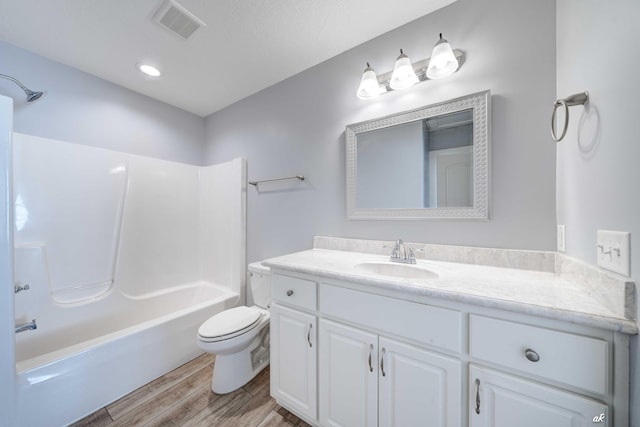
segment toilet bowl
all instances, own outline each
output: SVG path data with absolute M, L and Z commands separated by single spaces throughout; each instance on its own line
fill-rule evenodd
M 270 275 L 269 268 L 262 266 L 260 262 L 250 264 L 248 268 L 249 286 L 255 305 L 249 306 L 240 306 L 226 310 L 213 316 L 203 323 L 198 330 L 198 346 L 205 351 L 216 355 L 213 372 L 211 389 L 218 394 L 224 394 L 236 390 L 247 383 L 269 364 L 269 321 L 270 317 L 268 307 L 270 300 Z

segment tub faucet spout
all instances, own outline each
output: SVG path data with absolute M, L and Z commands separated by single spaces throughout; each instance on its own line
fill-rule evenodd
M 36 320 L 34 319 L 33 318 L 31 322 L 29 322 L 20 324 L 15 326 L 15 333 L 18 333 L 23 332 L 29 330 L 33 330 L 37 329 Z

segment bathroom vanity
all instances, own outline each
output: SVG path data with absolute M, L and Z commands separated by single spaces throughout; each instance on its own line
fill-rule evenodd
M 359 241 L 317 237 L 313 249 L 264 261 L 272 270 L 271 341 L 271 393 L 282 406 L 314 425 L 331 426 L 547 426 L 628 425 L 629 398 L 628 351 L 629 334 L 635 334 L 635 284 L 552 253 L 408 245 L 417 251 L 417 265 L 388 262 L 391 242 Z M 449 259 L 472 261 L 467 263 L 428 259 L 430 253 L 446 254 Z

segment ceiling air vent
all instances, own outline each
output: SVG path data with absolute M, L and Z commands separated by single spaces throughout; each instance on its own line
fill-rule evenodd
M 154 15 L 154 19 L 159 25 L 186 40 L 200 27 L 206 26 L 206 24 L 201 20 L 175 1 L 173 0 L 166 0 Z

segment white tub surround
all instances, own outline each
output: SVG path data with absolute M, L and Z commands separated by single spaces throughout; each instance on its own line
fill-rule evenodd
M 197 329 L 207 318 L 244 302 L 246 162 L 240 159 L 204 168 L 21 134 L 13 134 L 13 188 L 15 213 L 14 230 L 15 285 L 29 285 L 13 295 L 15 325 L 36 319 L 38 328 L 15 334 L 15 369 L 17 405 L 12 408 L 17 425 L 59 426 L 69 424 L 184 363 L 201 353 L 197 345 Z
M 313 249 L 263 261 L 273 272 L 271 319 L 271 394 L 285 407 L 315 425 L 416 425 L 428 418 L 433 426 L 522 426 L 525 419 L 532 424 L 575 425 L 592 425 L 592 420 L 600 416 L 605 425 L 627 426 L 629 409 L 629 335 L 638 331 L 635 319 L 635 283 L 551 252 L 539 252 L 453 247 L 407 243 L 416 253 L 417 265 L 388 262 L 394 242 L 316 237 Z
M 67 305 L 89 303 L 107 295 L 114 288 L 133 298 L 143 297 L 174 286 L 204 281 L 230 287 L 232 291 L 242 293 L 245 277 L 245 230 L 246 165 L 243 159 L 206 167 L 199 167 L 15 133 L 13 144 L 15 218 L 16 281 L 47 290 L 57 303 Z M 23 300 L 29 300 L 31 291 L 18 295 Z M 32 272 L 39 277 L 28 277 Z

